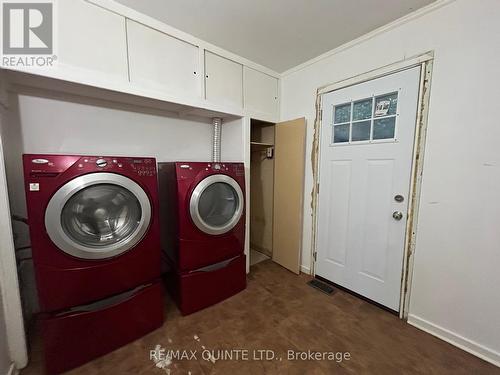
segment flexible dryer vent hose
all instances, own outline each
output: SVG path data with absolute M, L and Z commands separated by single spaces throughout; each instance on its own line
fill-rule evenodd
M 221 143 L 222 123 L 222 119 L 220 118 L 214 118 L 212 119 L 213 123 L 213 149 L 212 158 L 214 163 L 220 163 L 221 161 Z

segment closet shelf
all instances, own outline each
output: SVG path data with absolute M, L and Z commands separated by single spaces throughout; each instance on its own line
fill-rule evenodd
M 274 146 L 274 144 L 267 143 L 255 142 L 251 142 L 251 147 L 260 148 L 273 148 Z

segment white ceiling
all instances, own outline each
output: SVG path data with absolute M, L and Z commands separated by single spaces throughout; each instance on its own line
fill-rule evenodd
M 140 0 L 116 0 L 121 3 L 166 23 L 178 29 L 279 72 L 284 71 L 345 43 L 436 0 Z

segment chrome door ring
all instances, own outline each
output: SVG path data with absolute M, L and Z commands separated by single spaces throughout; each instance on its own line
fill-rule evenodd
M 232 178 L 223 174 L 216 174 L 205 178 L 198 184 L 191 195 L 190 202 L 190 215 L 197 228 L 207 234 L 216 235 L 225 234 L 235 227 L 239 221 L 242 215 L 244 207 L 244 199 L 242 190 L 238 183 Z M 224 226 L 212 226 L 204 221 L 199 212 L 199 201 L 203 193 L 208 187 L 215 183 L 224 183 L 233 188 L 237 195 L 238 199 L 238 205 L 231 219 Z
M 77 177 L 68 182 L 56 191 L 50 200 L 45 212 L 45 227 L 50 238 L 59 249 L 68 254 L 81 259 L 101 259 L 110 258 L 121 254 L 129 250 L 137 244 L 144 236 L 149 226 L 151 219 L 151 204 L 147 195 L 141 187 L 134 181 L 122 175 L 112 173 L 100 172 L 96 172 Z M 132 193 L 138 200 L 142 210 L 141 219 L 139 224 L 133 233 L 124 240 L 112 244 L 106 247 L 94 247 L 84 246 L 71 239 L 65 232 L 61 224 L 61 214 L 64 207 L 68 200 L 76 193 L 88 187 L 100 184 L 106 184 L 117 185 L 126 189 Z

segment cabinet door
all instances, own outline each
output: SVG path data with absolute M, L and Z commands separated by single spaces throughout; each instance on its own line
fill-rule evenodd
M 245 109 L 253 112 L 269 114 L 272 115 L 277 116 L 278 112 L 278 79 L 248 67 L 244 67 L 244 83 L 245 81 L 244 95 Z
M 306 123 L 304 118 L 299 119 L 276 124 L 275 129 L 274 194 L 273 229 L 273 260 L 284 267 L 299 275 L 302 244 L 304 180 Z
M 130 79 L 132 83 L 158 90 L 166 91 L 171 94 L 186 97 L 200 97 L 201 85 L 199 84 L 198 71 L 199 51 L 198 47 L 133 21 L 127 19 L 127 27 L 130 73 Z
M 90 73 L 94 72 L 101 73 L 108 79 L 128 80 L 127 55 L 125 23 L 125 18 L 109 11 L 81 0 L 65 0 L 57 2 L 58 12 L 58 63 L 63 67 L 86 69 Z
M 243 65 L 210 52 L 206 50 L 205 59 L 206 99 L 214 103 L 242 107 L 243 105 Z

